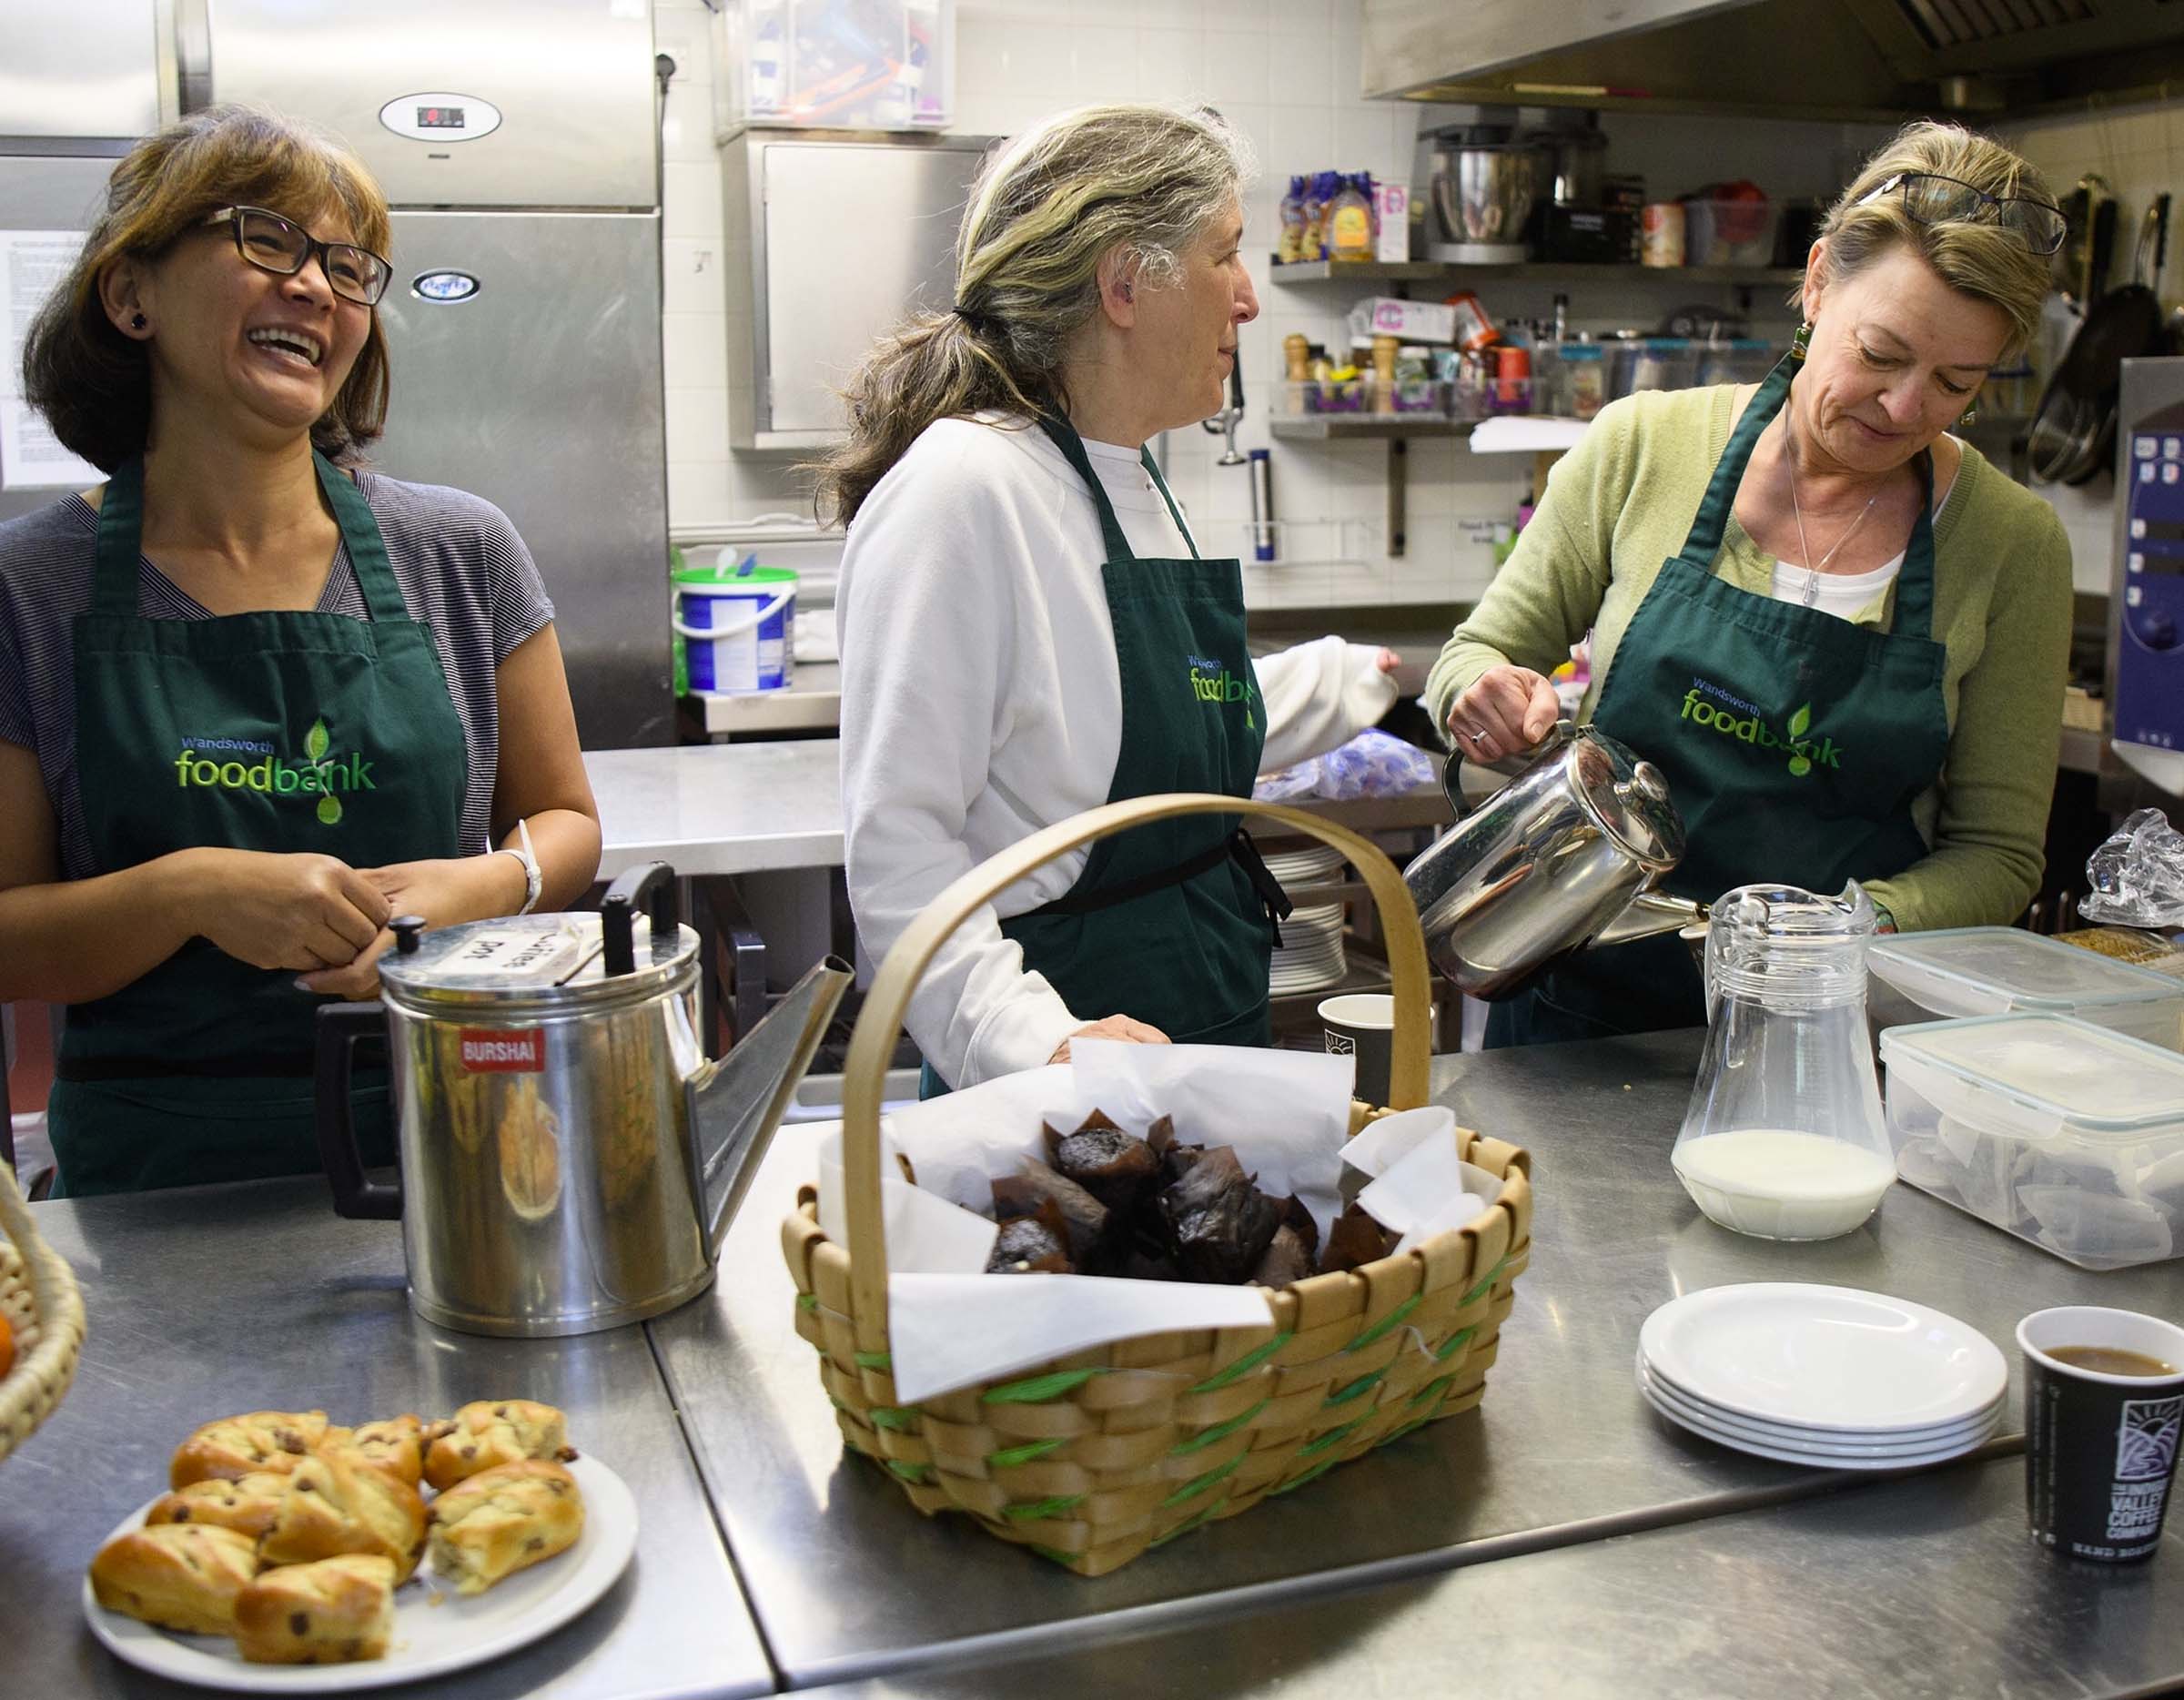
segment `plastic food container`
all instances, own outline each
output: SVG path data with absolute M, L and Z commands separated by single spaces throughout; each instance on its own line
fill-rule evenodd
M 1741 266 L 1764 268 L 1773 260 L 1780 207 L 1767 201 L 1723 201 L 1694 199 L 1684 203 L 1685 237 L 1683 264 L 1689 266 Z
M 2138 966 L 2019 929 L 1991 926 L 1890 936 L 1876 939 L 1869 951 L 1868 1019 L 1876 1032 L 1906 1023 L 2019 1012 L 2073 1017 L 2174 1050 L 2184 1050 L 2184 984 Z
M 944 129 L 953 116 L 955 0 L 867 0 L 854 5 L 835 0 L 728 0 L 713 5 L 716 68 L 715 131 L 724 136 L 746 126 L 884 130 Z
M 1897 1027 L 1882 1036 L 1887 1121 L 1901 1179 L 2083 1269 L 2107 1270 L 2163 1260 L 2184 1253 L 2184 1057 L 2078 1019 L 2021 1013 Z

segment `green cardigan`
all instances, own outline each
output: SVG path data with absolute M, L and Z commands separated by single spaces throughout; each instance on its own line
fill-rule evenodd
M 1941 776 L 1913 805 L 1929 854 L 1905 872 L 1867 885 L 1904 931 L 2012 922 L 2037 890 L 2056 766 L 2072 618 L 2070 546 L 2050 505 L 2007 478 L 1967 444 L 1955 484 L 1936 522 L 1935 637 L 1946 646 L 1944 691 L 1951 735 Z M 1731 430 L 1739 390 L 1727 386 L 1636 395 L 1604 409 L 1553 471 L 1533 518 L 1470 619 L 1456 630 L 1430 674 L 1425 697 L 1443 736 L 1453 699 L 1491 666 L 1508 662 L 1549 673 L 1590 628 L 1592 681 L 1578 718 L 1589 720 L 1623 632 L 1666 559 L 1678 553 Z M 1774 563 L 1732 517 L 1715 571 L 1746 592 L 1767 596 Z M 1893 614 L 1894 584 L 1854 622 L 1886 629 Z

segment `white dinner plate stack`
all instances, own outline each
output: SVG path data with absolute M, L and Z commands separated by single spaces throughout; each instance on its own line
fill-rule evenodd
M 1297 909 L 1280 924 L 1281 944 L 1272 952 L 1269 986 L 1271 995 L 1278 997 L 1319 990 L 1340 984 L 1348 973 L 1343 936 L 1347 905 L 1339 903 Z M 1339 882 L 1345 865 L 1341 852 L 1326 845 L 1267 855 L 1269 870 L 1286 889 Z
M 1797 1283 L 1751 1283 L 1695 1291 L 1659 1308 L 1642 1327 L 1635 1367 L 1640 1391 L 1660 1415 L 1720 1444 L 1771 1459 L 1841 1470 L 1896 1470 L 1938 1462 L 1977 1448 L 1999 1427 L 2007 1381 L 2007 1361 L 1991 1341 L 1958 1320 L 1908 1300 L 1854 1289 Z

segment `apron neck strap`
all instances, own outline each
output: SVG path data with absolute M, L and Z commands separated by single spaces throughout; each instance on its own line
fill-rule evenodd
M 106 485 L 99 511 L 92 606 L 96 614 L 134 617 L 137 609 L 143 509 L 143 463 L 140 456 L 116 468 Z M 374 516 L 352 481 L 314 449 L 312 458 L 319 484 L 341 533 L 369 619 L 376 623 L 410 618 Z
M 1095 504 L 1102 533 L 1106 562 L 1132 560 L 1132 551 L 1103 485 L 1092 467 L 1078 433 L 1067 420 L 1057 414 L 1040 414 L 1037 423 L 1084 481 Z
M 1766 377 L 1740 418 L 1712 477 L 1679 557 L 1711 576 L 1740 484 L 1758 438 L 1786 402 L 1797 363 L 1795 356 L 1786 356 Z M 1896 634 L 1924 639 L 1930 636 L 1934 591 L 1934 547 L 1932 521 L 1933 469 L 1930 452 L 1922 450 L 1914 462 L 1923 492 L 1896 583 L 1893 630 Z
M 1140 454 L 1141 461 L 1166 504 L 1178 533 L 1184 540 L 1194 560 L 1201 559 L 1194 536 L 1177 506 L 1156 461 L 1148 449 L 1141 446 Z

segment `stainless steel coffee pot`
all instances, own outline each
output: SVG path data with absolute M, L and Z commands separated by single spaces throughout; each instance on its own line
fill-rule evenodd
M 1587 946 L 1617 943 L 1693 927 L 1704 914 L 1699 906 L 1650 889 L 1684 854 L 1684 830 L 1660 771 L 1605 734 L 1563 721 L 1529 754 L 1511 783 L 1468 813 L 1460 788 L 1460 761 L 1451 756 L 1442 780 L 1458 821 L 1404 871 L 1434 964 L 1459 989 L 1489 1001 L 1512 997 L 1561 958 Z
M 683 1303 L 713 1283 L 721 1239 L 852 975 L 846 965 L 828 957 L 718 1060 L 705 1059 L 696 1021 L 700 937 L 676 916 L 672 869 L 656 863 L 632 870 L 609 888 L 600 912 L 500 918 L 429 931 L 413 916 L 393 922 L 398 944 L 379 963 L 384 1003 L 332 1006 L 319 1012 L 318 1118 L 321 1151 L 340 1215 L 402 1220 L 411 1307 L 425 1319 L 462 1331 L 505 1336 L 574 1335 L 642 1320 Z M 396 1185 L 367 1180 L 349 1109 L 355 1045 L 386 1037 L 401 1168 Z M 632 916 L 650 898 L 650 930 L 639 933 Z

